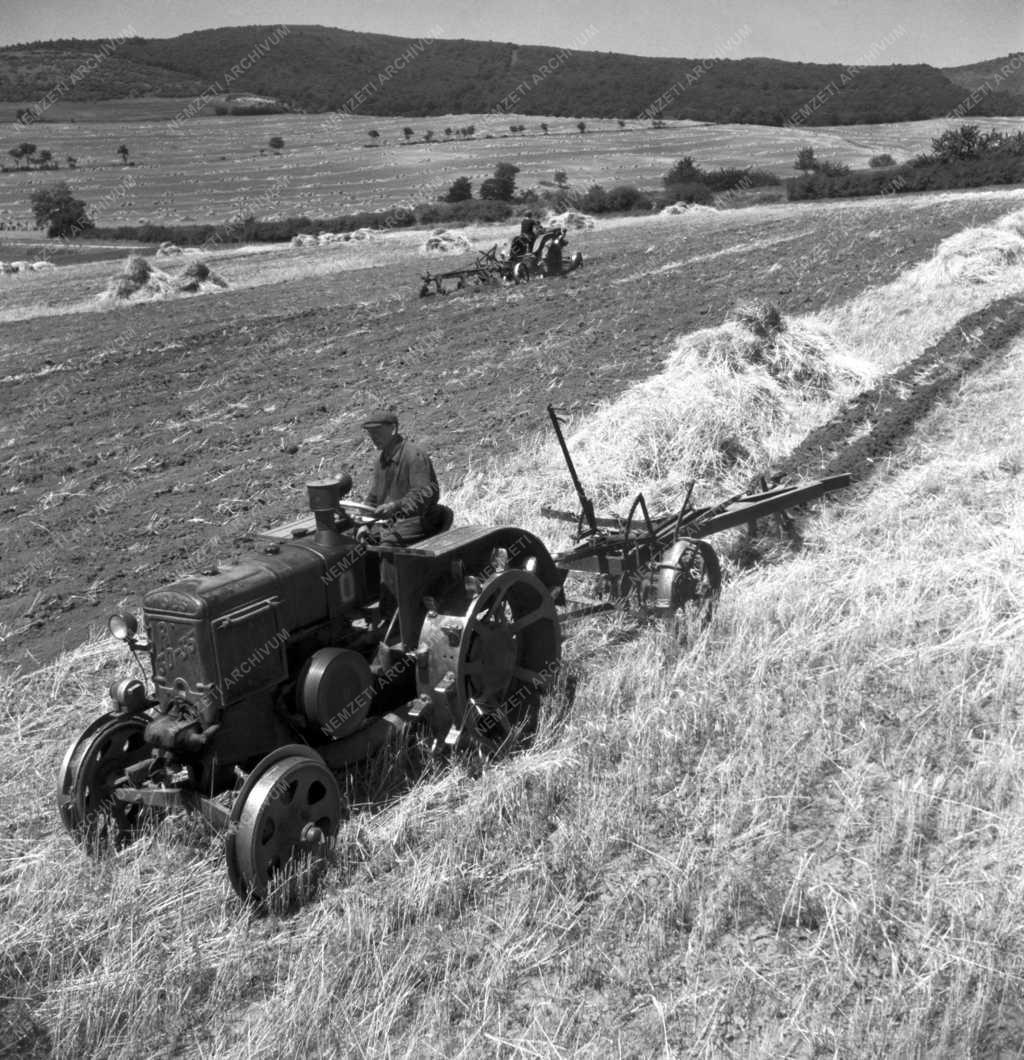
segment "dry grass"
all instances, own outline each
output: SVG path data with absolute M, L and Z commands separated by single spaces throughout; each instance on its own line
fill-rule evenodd
M 197 825 L 176 820 L 116 857 L 90 863 L 58 830 L 50 790 L 62 747 L 94 716 L 106 682 L 127 670 L 119 649 L 90 643 L 44 670 L 0 683 L 0 720 L 6 740 L 0 776 L 3 941 L 0 1001 L 16 1053 L 67 1056 L 440 1056 L 1015 1056 L 1023 1035 L 1024 919 L 1021 722 L 1024 516 L 1019 418 L 1024 392 L 1024 342 L 1005 362 L 966 382 L 955 404 L 937 409 L 881 474 L 809 523 L 803 553 L 732 579 L 715 622 L 684 655 L 657 631 L 592 621 L 567 646 L 568 666 L 581 676 L 575 699 L 560 725 L 551 712 L 532 753 L 471 776 L 459 763 L 426 778 L 398 804 L 357 814 L 342 828 L 338 858 L 320 898 L 290 918 L 252 919 L 235 908 L 216 846 Z M 681 401 L 672 372 L 716 403 L 731 397 L 750 436 L 763 428 L 776 445 L 801 417 L 819 413 L 852 378 L 836 377 L 833 398 L 803 397 L 758 365 L 732 366 L 720 352 L 748 342 L 737 323 L 683 340 L 660 379 L 589 420 L 576 436 L 582 452 L 598 444 L 597 426 L 646 457 L 618 491 L 671 474 L 664 454 L 678 445 L 667 418 L 649 426 L 654 397 Z M 920 336 L 1009 284 L 1009 273 L 984 285 L 951 282 L 932 291 L 931 320 L 903 322 L 908 334 L 879 341 L 866 322 L 827 356 L 865 357 L 881 367 L 915 353 Z M 548 452 L 525 452 L 502 470 L 501 488 L 465 504 L 473 518 L 527 505 L 562 474 Z M 896 293 L 888 288 L 857 301 L 876 325 Z M 772 344 L 822 322 L 790 321 L 759 338 Z M 921 278 L 900 288 L 926 304 Z M 519 493 L 531 473 L 544 480 Z

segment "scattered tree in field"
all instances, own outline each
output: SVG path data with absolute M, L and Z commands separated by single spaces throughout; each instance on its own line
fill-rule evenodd
M 696 165 L 691 156 L 686 156 L 678 162 L 663 176 L 663 183 L 666 188 L 687 183 L 702 181 L 703 173 Z
M 407 126 L 403 128 L 403 134 L 407 142 L 409 142 L 414 134 L 413 128 Z
M 444 134 L 446 138 L 451 138 L 453 131 L 452 127 L 445 127 Z
M 376 129 L 370 129 L 367 134 L 373 144 L 377 143 L 380 137 L 380 132 Z
M 41 169 L 51 168 L 53 165 L 52 161 L 53 157 L 51 151 L 47 149 L 42 149 L 30 160 Z
M 445 195 L 441 197 L 441 201 L 453 203 L 468 200 L 472 198 L 472 185 L 470 179 L 465 176 L 460 176 L 453 182 Z
M 129 154 L 130 153 L 128 147 L 122 143 L 117 149 L 117 153 L 121 159 L 122 165 L 127 165 Z
M 275 153 L 279 153 L 285 146 L 285 142 L 283 138 L 279 136 L 271 136 L 268 141 L 268 145 Z
M 25 160 L 26 169 L 27 168 L 33 155 L 37 149 L 34 143 L 23 142 L 15 148 L 10 149 L 9 153 L 18 163 L 20 168 L 21 159 Z
M 568 186 L 567 173 L 559 170 L 554 172 L 553 177 L 555 183 L 560 189 L 564 189 Z
M 619 118 L 621 119 L 617 119 L 620 130 L 625 129 L 626 125 L 626 120 Z
M 500 162 L 496 165 L 493 177 L 489 178 L 482 182 L 480 190 L 480 198 L 501 201 L 511 201 L 515 192 L 515 176 L 520 171 L 518 166 L 505 162 Z
M 545 135 L 548 135 L 550 129 L 547 122 L 540 123 L 540 127 Z
M 794 169 L 800 170 L 805 173 L 818 169 L 819 164 L 815 156 L 813 146 L 806 146 L 799 149 L 794 164 Z
M 67 155 L 65 161 L 68 168 L 74 170 L 77 166 L 77 159 L 75 156 Z
M 581 134 L 585 134 L 586 130 L 586 122 L 581 120 L 576 123 L 578 129 Z
M 39 189 L 32 193 L 30 201 L 37 228 L 46 227 L 48 237 L 66 237 L 71 238 L 93 227 L 93 221 L 88 217 L 86 203 L 74 197 L 72 191 L 66 182 L 62 181 Z
M 475 125 L 472 124 L 466 127 L 466 135 L 469 137 L 473 137 L 475 134 Z
M 896 165 L 895 161 L 891 155 L 887 153 L 883 153 L 871 157 L 869 164 L 869 168 L 886 168 Z
M 433 130 L 427 130 L 424 135 L 424 142 L 430 143 L 433 139 L 435 134 Z

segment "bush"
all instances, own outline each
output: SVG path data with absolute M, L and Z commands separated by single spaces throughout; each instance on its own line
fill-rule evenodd
M 667 189 L 674 186 L 703 182 L 704 174 L 695 164 L 691 156 L 686 156 L 674 165 L 670 171 L 663 178 L 663 184 Z
M 445 195 L 441 197 L 441 201 L 452 203 L 464 201 L 472 198 L 472 185 L 470 179 L 465 176 L 460 176 L 451 184 Z
M 600 185 L 593 185 L 586 192 L 581 202 L 581 207 L 586 213 L 597 214 L 605 212 L 609 209 L 607 191 Z
M 777 175 L 767 170 L 755 168 L 724 167 L 715 172 L 706 172 L 699 170 L 700 175 L 698 180 L 715 192 L 723 192 L 756 187 L 777 186 L 782 182 Z
M 520 168 L 508 162 L 499 162 L 495 168 L 494 175 L 483 182 L 480 189 L 480 198 L 486 200 L 493 200 L 511 202 L 515 192 L 515 177 Z
M 895 166 L 895 161 L 891 155 L 887 153 L 882 153 L 871 157 L 868 164 L 872 168 L 883 168 Z
M 992 185 L 1024 183 L 1024 156 L 1009 154 L 994 154 L 986 157 L 949 164 L 923 156 L 895 170 L 860 170 L 832 176 L 819 172 L 787 180 L 788 199 L 795 200 L 840 197 L 977 187 Z
M 714 200 L 714 195 L 710 188 L 703 182 L 691 182 L 667 186 L 661 200 L 661 205 L 667 205 L 679 202 L 711 205 Z
M 606 198 L 606 210 L 616 212 L 643 211 L 650 210 L 652 204 L 650 199 L 633 185 L 617 185 L 608 192 Z

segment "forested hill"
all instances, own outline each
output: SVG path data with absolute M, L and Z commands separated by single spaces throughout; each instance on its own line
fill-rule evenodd
M 62 69 L 104 50 L 104 61 L 91 63 L 88 72 L 63 89 L 67 99 L 94 99 L 141 95 L 180 95 L 184 83 L 194 92 L 245 92 L 276 98 L 301 111 L 347 110 L 358 114 L 418 116 L 491 111 L 560 116 L 675 118 L 772 124 L 790 121 L 810 125 L 913 120 L 947 115 L 963 105 L 967 91 L 931 65 L 852 67 L 753 58 L 736 60 L 643 58 L 627 55 L 486 42 L 409 39 L 316 26 L 252 26 L 200 31 L 169 39 L 130 38 L 112 42 L 64 40 L 18 45 L 0 49 L 0 96 L 9 101 L 34 102 L 48 91 L 44 70 L 60 54 Z M 991 90 L 970 108 L 970 116 L 1024 114 L 1024 97 Z M 125 79 L 135 68 L 139 73 L 138 84 Z

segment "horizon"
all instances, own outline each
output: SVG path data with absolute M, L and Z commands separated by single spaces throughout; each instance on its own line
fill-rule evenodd
M 710 14 L 693 1 L 650 0 L 639 17 L 625 19 L 611 0 L 567 0 L 557 9 L 548 9 L 543 0 L 525 0 L 512 11 L 496 10 L 472 0 L 456 0 L 441 14 L 407 10 L 403 0 L 380 0 L 369 10 L 346 13 L 346 25 L 334 25 L 338 5 L 325 0 L 306 3 L 228 0 L 215 10 L 191 0 L 163 9 L 115 0 L 99 0 L 87 9 L 71 6 L 67 0 L 40 0 L 28 8 L 6 15 L 0 30 L 0 47 L 9 48 L 66 39 L 85 41 L 137 36 L 152 39 L 170 39 L 207 30 L 284 25 L 414 38 L 484 42 L 668 59 L 753 58 L 827 65 L 929 65 L 936 68 L 968 66 L 1024 51 L 1024 13 L 1014 0 L 983 0 L 967 13 L 958 0 L 938 0 L 925 11 L 909 11 L 893 0 L 785 0 L 768 11 L 754 0 L 738 0 Z

